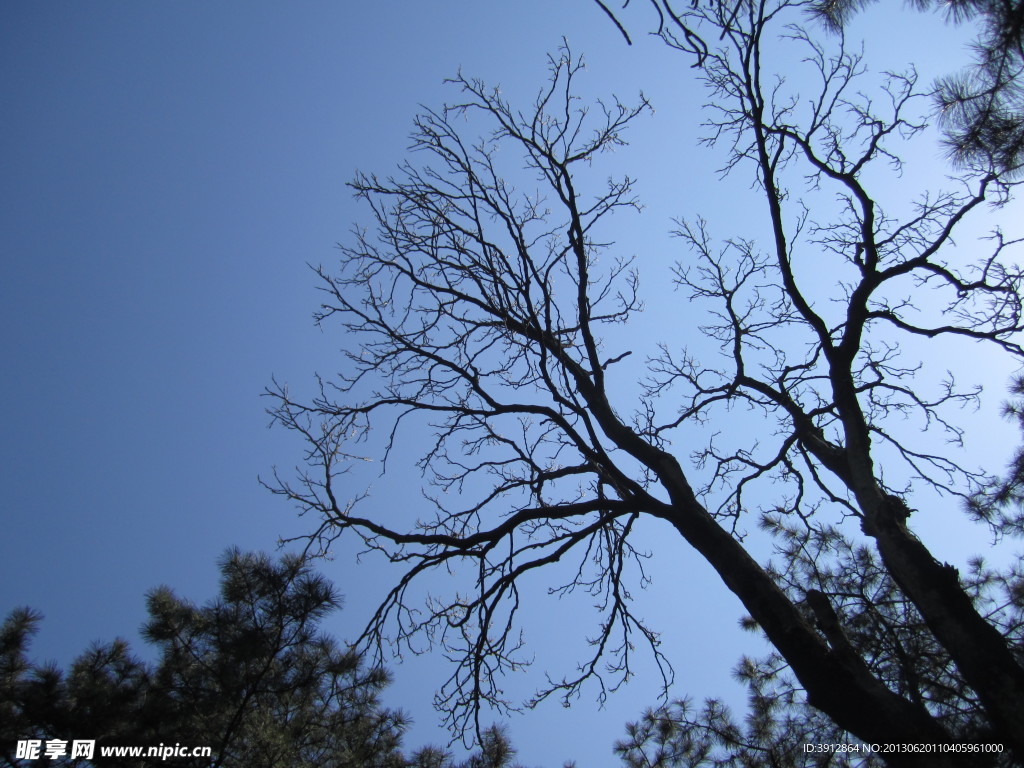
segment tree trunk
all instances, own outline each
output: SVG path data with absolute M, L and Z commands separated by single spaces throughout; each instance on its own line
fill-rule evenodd
M 665 484 L 673 494 L 673 504 L 655 512 L 673 524 L 680 534 L 711 563 L 727 586 L 741 601 L 791 667 L 807 693 L 809 703 L 824 712 L 838 725 L 868 743 L 890 743 L 937 744 L 950 742 L 950 737 L 925 709 L 886 688 L 870 671 L 861 659 L 831 648 L 763 569 L 725 529 L 698 503 L 676 464 L 677 481 Z M 908 754 L 894 756 L 889 762 L 894 765 L 923 766 L 967 765 L 978 761 L 938 754 Z M 665 455 L 665 462 L 675 464 L 674 460 Z M 663 464 L 662 470 L 674 469 Z

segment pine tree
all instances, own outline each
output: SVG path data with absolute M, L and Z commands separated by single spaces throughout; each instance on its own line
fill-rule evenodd
M 100 746 L 211 746 L 212 756 L 163 760 L 169 766 L 245 766 L 249 768 L 460 768 L 449 753 L 429 747 L 406 759 L 399 746 L 408 721 L 402 713 L 383 707 L 378 696 L 390 679 L 382 669 L 365 669 L 357 655 L 320 631 L 319 624 L 341 604 L 331 584 L 300 557 L 288 556 L 278 559 L 231 550 L 221 560 L 220 598 L 198 607 L 164 586 L 149 592 L 143 638 L 157 650 L 152 665 L 135 657 L 124 640 L 95 645 L 79 656 L 65 672 L 52 665 L 35 665 L 28 657 L 30 638 L 39 629 L 40 614 L 25 608 L 10 613 L 0 630 L 0 753 L 4 765 L 22 767 L 34 762 L 16 757 L 17 741 L 95 739 L 97 765 L 138 766 L 146 761 L 129 758 L 99 758 Z M 514 752 L 501 728 L 492 728 L 479 754 L 470 757 L 464 768 L 509 768 Z M 39 765 L 64 766 L 89 764 L 68 754 L 53 760 L 39 757 Z

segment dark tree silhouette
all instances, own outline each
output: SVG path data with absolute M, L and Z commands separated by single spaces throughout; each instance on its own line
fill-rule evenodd
M 266 556 L 228 552 L 221 564 L 221 598 L 198 608 L 163 586 L 148 594 L 149 619 L 142 634 L 159 652 L 155 666 L 133 657 L 124 641 L 96 645 L 76 659 L 66 674 L 54 667 L 34 668 L 27 660 L 27 643 L 40 618 L 29 611 L 14 612 L 4 624 L 4 672 L 2 705 L 10 717 L 3 717 L 3 745 L 7 765 L 24 765 L 13 757 L 14 740 L 89 738 L 101 745 L 153 746 L 165 743 L 212 747 L 213 757 L 172 760 L 168 764 L 207 766 L 277 766 L 312 765 L 403 767 L 405 763 L 397 748 L 405 722 L 401 714 L 382 708 L 377 698 L 388 677 L 380 670 L 362 670 L 358 657 L 318 631 L 320 621 L 339 606 L 331 585 L 300 558 L 286 557 L 275 563 Z M 99 764 L 137 765 L 145 761 L 110 758 Z M 55 762 L 81 764 L 67 757 Z
M 1019 360 L 1021 322 L 1020 271 L 1004 259 L 1013 242 L 997 232 L 969 257 L 954 248 L 953 236 L 978 209 L 1008 201 L 1011 181 L 988 164 L 967 164 L 945 192 L 892 184 L 907 143 L 921 139 L 928 100 L 912 72 L 874 76 L 840 37 L 825 45 L 799 26 L 808 6 L 784 0 L 760 0 L 729 9 L 715 3 L 679 14 L 677 25 L 721 45 L 702 51 L 699 71 L 712 96 L 705 112 L 710 144 L 726 150 L 725 172 L 749 174 L 760 191 L 770 239 L 763 247 L 731 235 L 717 245 L 711 225 L 698 218 L 682 220 L 677 233 L 691 253 L 675 270 L 679 289 L 708 315 L 702 327 L 674 327 L 644 368 L 613 330 L 639 312 L 638 277 L 629 261 L 612 257 L 608 217 L 636 204 L 628 177 L 585 190 L 602 152 L 623 142 L 623 130 L 648 106 L 605 102 L 588 111 L 572 93 L 581 64 L 567 53 L 552 60 L 551 79 L 529 111 L 520 112 L 478 81 L 458 77 L 459 103 L 419 117 L 413 139 L 423 165 L 404 164 L 394 177 L 359 176 L 352 186 L 371 208 L 376 224 L 342 248 L 339 270 L 319 269 L 325 297 L 319 323 L 340 322 L 350 342 L 345 370 L 307 403 L 276 386 L 274 418 L 306 440 L 309 468 L 295 481 L 279 478 L 270 486 L 322 521 L 312 537 L 324 545 L 346 533 L 408 568 L 372 619 L 363 639 L 379 644 L 389 631 L 402 641 L 421 631 L 452 654 L 458 666 L 438 696 L 456 727 L 472 727 L 482 705 L 506 706 L 497 677 L 523 664 L 517 621 L 523 577 L 559 561 L 579 564 L 559 593 L 580 589 L 599 597 L 600 629 L 577 673 L 551 682 L 537 697 L 573 696 L 588 679 L 605 688 L 626 677 L 637 639 L 658 652 L 657 635 L 632 612 L 626 575 L 643 560 L 629 538 L 643 517 L 666 522 L 710 563 L 776 649 L 808 702 L 840 728 L 869 743 L 948 744 L 965 736 L 951 727 L 937 692 L 903 687 L 877 657 L 852 641 L 845 598 L 824 575 L 845 563 L 847 540 L 872 547 L 880 571 L 912 610 L 986 720 L 985 736 L 1024 756 L 1024 679 L 1017 635 L 1006 636 L 1000 614 L 982 613 L 955 569 L 936 560 L 908 527 L 913 504 L 964 504 L 991 480 L 963 463 L 955 414 L 979 395 L 931 372 L 953 340 L 976 342 Z M 340 497 L 337 480 L 361 439 L 382 431 L 389 452 L 412 423 L 434 430 L 418 465 L 438 490 L 432 514 L 404 527 L 396 513 L 367 515 Z M 812 566 L 796 575 L 759 564 L 743 545 L 741 521 L 760 518 L 784 549 L 800 530 Z M 466 565 L 476 577 L 473 591 L 435 600 L 417 611 L 406 590 L 421 573 Z M 764 429 L 713 436 L 700 427 L 739 406 L 758 414 Z M 805 51 L 804 71 L 791 77 L 771 70 L 779 37 Z M 964 765 L 961 755 L 905 753 L 892 756 L 893 765 Z M 536 176 L 539 191 L 518 191 L 503 171 L 520 159 Z M 702 336 L 722 345 L 717 363 L 699 362 L 692 351 Z M 491 133 L 474 142 L 459 133 L 465 117 L 487 122 Z M 633 383 L 640 375 L 647 385 L 637 400 L 623 398 L 615 380 Z M 665 25 L 668 41 L 692 51 L 693 41 Z M 689 470 L 674 446 L 698 460 Z
M 230 551 L 221 562 L 221 598 L 198 608 L 163 586 L 148 595 L 149 619 L 142 634 L 159 652 L 154 666 L 138 660 L 122 640 L 94 646 L 75 660 L 66 674 L 52 665 L 38 667 L 27 658 L 30 636 L 38 629 L 39 615 L 25 608 L 9 615 L 0 630 L 0 744 L 2 764 L 20 768 L 30 763 L 15 756 L 17 740 L 96 739 L 95 764 L 135 766 L 152 763 L 152 759 L 100 758 L 100 746 L 152 746 L 177 743 L 189 747 L 212 747 L 212 757 L 163 759 L 167 765 L 272 767 L 329 766 L 340 768 L 511 768 L 514 752 L 503 729 L 488 728 L 482 750 L 463 763 L 456 763 L 449 753 L 429 746 L 406 758 L 398 748 L 408 722 L 402 713 L 384 708 L 378 699 L 389 678 L 381 669 L 364 670 L 357 655 L 318 630 L 321 621 L 340 606 L 332 586 L 303 559 L 289 555 L 275 562 L 266 556 Z M 90 762 L 67 755 L 53 759 L 40 757 L 39 765 L 86 765 Z

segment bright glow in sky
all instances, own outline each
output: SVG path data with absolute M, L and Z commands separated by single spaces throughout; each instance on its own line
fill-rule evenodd
M 334 245 L 362 215 L 344 185 L 356 169 L 385 174 L 403 159 L 417 104 L 438 105 L 446 96 L 441 80 L 459 70 L 501 85 L 508 98 L 528 102 L 544 78 L 547 52 L 557 49 L 563 33 L 591 65 L 585 85 L 595 95 L 615 93 L 628 103 L 642 87 L 658 111 L 629 136 L 634 144 L 611 159 L 607 174 L 629 170 L 647 207 L 641 219 L 627 221 L 621 247 L 666 270 L 679 247 L 665 237 L 671 216 L 700 211 L 723 235 L 732 223 L 749 226 L 714 173 L 722 159 L 694 146 L 702 97 L 684 60 L 639 33 L 631 49 L 589 0 L 414 3 L 301 2 L 140 3 L 108 0 L 88 3 L 5 2 L 0 7 L 0 334 L 4 423 L 0 434 L 3 534 L 0 538 L 0 612 L 26 603 L 46 614 L 35 653 L 65 664 L 93 640 L 136 636 L 146 591 L 164 582 L 189 599 L 204 601 L 216 592 L 216 558 L 229 545 L 272 551 L 278 537 L 312 527 L 257 485 L 257 475 L 298 462 L 297 446 L 287 434 L 267 431 L 260 392 L 274 374 L 302 389 L 315 371 L 335 371 L 339 341 L 313 329 L 309 316 L 318 305 L 314 278 L 305 265 L 332 262 Z M 680 544 L 658 545 L 651 609 L 678 672 L 677 695 L 737 695 L 728 673 L 741 651 L 759 653 L 759 643 L 735 629 L 740 607 L 706 566 Z M 657 681 L 640 679 L 600 711 L 586 696 L 567 712 L 553 703 L 511 722 L 513 739 L 526 765 L 612 765 L 611 744 L 654 698 Z M 392 667 L 397 680 L 385 700 L 410 711 L 418 722 L 405 744 L 445 743 L 430 697 L 448 673 L 436 658 L 420 657 Z M 322 566 L 348 600 L 332 632 L 353 635 L 388 582 L 385 569 L 339 558 Z M 908 37 L 892 19 L 873 13 L 857 25 L 871 32 L 868 53 L 918 61 L 924 71 L 952 46 L 941 26 Z M 556 659 L 565 640 L 593 632 L 584 600 L 556 613 L 539 613 L 529 639 L 540 657 Z M 526 677 L 511 684 L 531 692 L 538 683 Z M 632 16 L 638 30 L 651 20 L 639 11 Z

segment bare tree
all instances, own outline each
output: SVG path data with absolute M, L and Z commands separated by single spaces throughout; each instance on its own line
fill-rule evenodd
M 560 591 L 584 590 L 601 597 L 600 629 L 577 673 L 553 682 L 536 697 L 572 696 L 590 679 L 604 692 L 626 676 L 636 639 L 648 644 L 669 676 L 655 633 L 632 612 L 626 575 L 643 564 L 629 537 L 643 515 L 666 521 L 710 563 L 784 659 L 809 702 L 842 729 L 870 743 L 948 744 L 960 738 L 927 695 L 909 695 L 849 640 L 841 598 L 822 574 L 843 557 L 839 547 L 819 546 L 798 585 L 751 557 L 738 533 L 743 520 L 780 518 L 809 534 L 833 525 L 874 544 L 880 564 L 978 699 L 992 727 L 988 735 L 1024 756 L 1024 670 L 995 616 L 981 616 L 953 568 L 937 561 L 907 526 L 912 503 L 962 504 L 989 481 L 958 459 L 956 411 L 979 395 L 948 380 L 923 381 L 910 349 L 941 357 L 944 339 L 987 343 L 1014 359 L 1022 356 L 1020 272 L 1003 261 L 1012 242 L 996 232 L 981 260 L 965 261 L 952 236 L 978 208 L 1006 203 L 1011 188 L 997 167 L 966 167 L 947 192 L 901 193 L 887 211 L 882 194 L 901 167 L 898 151 L 925 129 L 917 105 L 928 106 L 912 72 L 875 78 L 839 38 L 830 50 L 787 21 L 800 20 L 802 3 L 759 0 L 734 8 L 689 9 L 679 23 L 723 44 L 703 52 L 700 71 L 710 91 L 708 143 L 725 149 L 728 173 L 750 173 L 760 191 L 771 239 L 764 248 L 735 236 L 716 244 L 710 225 L 698 218 L 679 222 L 678 233 L 691 253 L 675 270 L 680 291 L 709 312 L 701 328 L 681 328 L 646 363 L 646 388 L 637 400 L 621 400 L 614 380 L 636 381 L 638 364 L 613 333 L 639 311 L 638 278 L 629 260 L 613 258 L 606 220 L 619 209 L 637 207 L 630 178 L 612 180 L 596 194 L 581 188 L 603 151 L 623 142 L 623 131 L 648 104 L 599 103 L 588 111 L 572 93 L 582 65 L 567 53 L 551 60 L 551 81 L 525 114 L 479 82 L 459 76 L 460 102 L 418 118 L 413 145 L 430 159 L 421 165 L 404 164 L 395 177 L 358 176 L 353 186 L 374 212 L 375 229 L 358 231 L 336 270 L 318 269 L 326 297 L 318 322 L 339 320 L 353 341 L 344 371 L 308 403 L 275 386 L 275 418 L 306 440 L 308 468 L 296 481 L 278 478 L 271 487 L 322 521 L 312 538 L 324 544 L 345 533 L 408 568 L 374 616 L 364 638 L 378 642 L 390 631 L 403 641 L 422 631 L 452 654 L 457 666 L 439 696 L 455 727 L 477 727 L 480 705 L 505 706 L 498 677 L 522 664 L 518 629 L 519 585 L 531 571 L 563 561 L 578 564 Z M 359 440 L 383 431 L 389 453 L 407 422 L 429 423 L 435 436 L 418 464 L 438 492 L 432 516 L 404 529 L 343 501 L 339 479 Z M 416 610 L 407 598 L 409 585 L 427 570 L 464 565 L 475 573 L 474 589 Z M 741 405 L 759 415 L 764 431 L 690 441 L 715 414 Z M 769 69 L 779 34 L 807 53 L 799 91 Z M 536 175 L 537 191 L 519 192 L 500 169 L 512 150 Z M 889 761 L 901 765 L 964 765 L 961 755 L 905 752 Z M 722 354 L 715 363 L 700 363 L 689 349 L 703 336 L 719 341 Z M 467 117 L 488 122 L 491 131 L 474 144 L 463 137 L 456 123 Z M 937 434 L 954 444 L 948 453 L 935 446 Z M 692 46 L 667 29 L 669 43 Z

